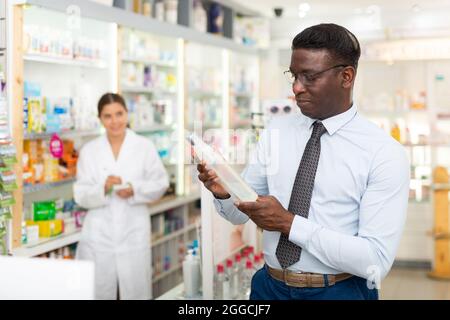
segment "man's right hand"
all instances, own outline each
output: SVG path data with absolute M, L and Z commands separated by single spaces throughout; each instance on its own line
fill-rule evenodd
M 114 185 L 118 185 L 122 184 L 122 182 L 121 178 L 117 176 L 111 176 L 113 175 L 109 176 L 108 177 L 105 183 L 105 194 L 108 194 Z
M 225 199 L 230 198 L 230 195 L 220 183 L 220 181 L 217 175 L 214 170 L 208 168 L 205 162 L 202 161 L 201 163 L 197 165 L 197 169 L 199 173 L 198 177 L 199 179 L 209 191 L 213 193 L 214 197 L 218 199 Z

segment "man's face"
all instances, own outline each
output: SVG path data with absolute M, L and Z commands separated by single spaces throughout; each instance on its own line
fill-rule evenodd
M 290 68 L 291 73 L 298 76 L 292 86 L 297 104 L 304 115 L 314 119 L 325 119 L 339 113 L 340 103 L 343 95 L 342 80 L 339 75 L 343 67 L 334 68 L 311 77 L 310 76 L 322 71 L 333 67 L 339 64 L 332 61 L 326 49 L 296 49 L 292 52 Z

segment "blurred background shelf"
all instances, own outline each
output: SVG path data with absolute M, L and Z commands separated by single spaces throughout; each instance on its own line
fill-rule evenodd
M 55 132 L 51 133 L 50 132 L 42 133 L 27 133 L 29 132 L 24 133 L 24 139 L 27 140 L 48 139 L 49 139 L 55 134 L 56 134 L 61 137 L 89 137 L 99 135 L 103 132 L 100 128 L 95 130 L 79 131 L 74 130 L 70 131 Z
M 73 184 L 76 180 L 75 178 L 72 178 L 68 179 L 56 182 L 47 183 L 30 185 L 24 185 L 23 189 L 23 193 L 25 194 L 29 194 L 42 191 L 49 191 L 53 189 L 54 188 L 71 184 Z
M 82 67 L 102 69 L 108 68 L 106 62 L 102 61 L 79 60 L 75 59 L 49 56 L 37 54 L 25 54 L 24 57 L 24 61 L 28 62 L 32 62 L 52 64 L 71 66 L 78 67 Z
M 191 225 L 186 227 L 179 230 L 173 232 L 168 235 L 162 237 L 152 242 L 152 247 L 155 247 L 167 242 L 173 239 L 176 239 L 177 237 L 189 232 L 190 231 L 195 229 L 197 225 L 193 224 Z
M 81 236 L 81 231 L 77 229 L 74 233 L 64 234 L 50 238 L 40 238 L 38 244 L 28 245 L 24 245 L 20 247 L 13 250 L 13 256 L 28 257 L 35 257 L 40 255 L 57 249 L 63 247 L 70 245 L 79 241 Z

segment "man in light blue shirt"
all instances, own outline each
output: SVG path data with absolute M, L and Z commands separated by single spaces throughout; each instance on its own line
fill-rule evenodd
M 292 86 L 301 113 L 275 118 L 263 133 L 255 153 L 242 174 L 243 178 L 260 196 L 255 202 L 236 202 L 221 185 L 215 173 L 204 164 L 198 166 L 199 178 L 215 197 L 215 205 L 220 215 L 234 224 L 244 224 L 250 219 L 263 229 L 263 248 L 266 265 L 256 273 L 252 281 L 251 299 L 378 299 L 379 283 L 388 273 L 393 263 L 405 222 L 409 189 L 409 162 L 402 146 L 383 131 L 360 115 L 351 97 L 360 55 L 359 42 L 349 30 L 334 24 L 320 24 L 304 30 L 293 39 L 290 69 L 285 73 Z

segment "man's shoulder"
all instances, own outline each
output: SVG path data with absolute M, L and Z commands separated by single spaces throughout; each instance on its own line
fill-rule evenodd
M 374 123 L 358 113 L 355 117 L 353 125 L 355 132 L 360 138 L 365 146 L 370 149 L 376 153 L 384 153 L 386 157 L 392 156 L 395 154 L 405 154 L 405 150 L 402 144 L 396 140 L 383 129 Z

